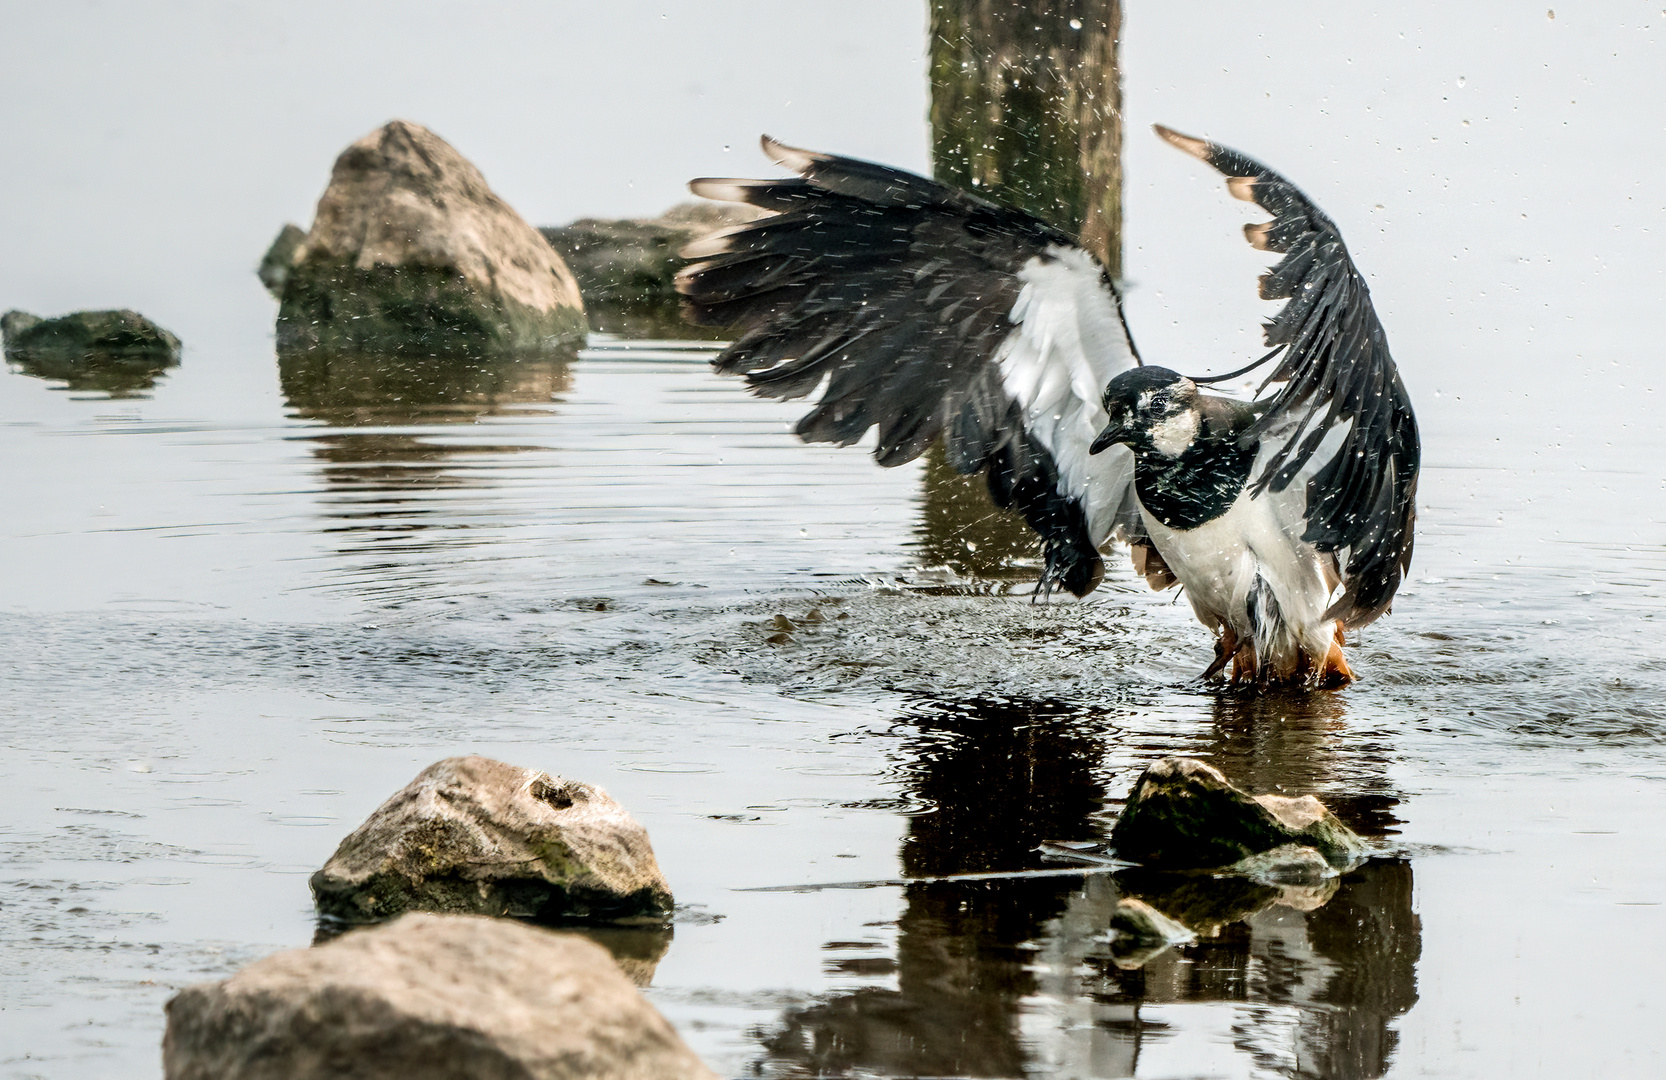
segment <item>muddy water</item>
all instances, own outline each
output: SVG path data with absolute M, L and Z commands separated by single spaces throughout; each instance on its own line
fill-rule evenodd
M 799 445 L 786 431 L 795 410 L 753 400 L 707 373 L 701 345 L 598 340 L 575 358 L 470 366 L 276 364 L 269 355 L 196 356 L 144 387 L 64 386 L 15 370 L 0 378 L 0 456 L 7 464 L 0 858 L 0 1076 L 154 1076 L 163 1002 L 173 990 L 314 937 L 305 877 L 378 801 L 439 756 L 479 752 L 601 783 L 646 823 L 681 906 L 672 935 L 616 933 L 606 940 L 699 1053 L 731 1076 L 1644 1076 L 1666 1047 L 1656 1014 L 1666 895 L 1666 655 L 1661 443 L 1642 394 L 1605 408 L 1602 423 L 1567 420 L 1568 399 L 1512 397 L 1492 413 L 1435 399 L 1423 410 L 1429 451 L 1417 568 L 1395 611 L 1354 646 L 1361 683 L 1347 692 L 1244 697 L 1195 684 L 1210 650 L 1188 614 L 1116 564 L 1107 585 L 1084 602 L 1030 603 L 1033 556 L 923 465 L 881 472 L 857 452 Z M 1375 858 L 1341 879 L 1304 887 L 1164 880 L 1104 863 L 1103 838 L 1142 763 L 1170 752 L 1203 756 L 1255 791 L 1316 792 L 1377 845 Z M 1185 906 L 1207 935 L 1134 965 L 1110 949 L 1107 912 L 1125 894 Z M 1568 446 L 1561 456 L 1530 451 L 1548 424 Z

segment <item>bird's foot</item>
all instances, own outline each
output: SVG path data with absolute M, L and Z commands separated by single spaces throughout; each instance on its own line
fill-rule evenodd
M 1348 685 L 1354 681 L 1355 677 L 1343 654 L 1344 630 L 1342 621 L 1337 619 L 1333 640 L 1316 674 L 1316 684 L 1322 689 L 1336 689 Z

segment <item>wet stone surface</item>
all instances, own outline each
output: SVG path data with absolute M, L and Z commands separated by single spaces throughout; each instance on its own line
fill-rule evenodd
M 48 319 L 14 309 L 0 316 L 0 332 L 6 361 L 22 373 L 45 380 L 63 382 L 68 390 L 100 392 L 114 398 L 139 397 L 152 389 L 163 374 L 180 363 L 182 342 L 173 334 L 137 312 L 129 310 L 80 311 Z
M 715 1080 L 664 1019 L 642 999 L 605 950 L 575 935 L 543 931 L 505 920 L 465 916 L 412 915 L 372 929 L 362 929 L 315 948 L 290 950 L 267 957 L 225 980 L 188 987 L 169 1000 L 162 1052 L 166 1080 L 323 1080 L 347 1073 L 370 1080 L 494 1080 L 504 1077 L 556 1080 L 579 1076 L 607 1080 Z
M 1208 868 L 1240 864 L 1284 847 L 1306 848 L 1317 852 L 1331 866 L 1342 870 L 1363 860 L 1367 846 L 1313 796 L 1251 795 L 1231 785 L 1219 770 L 1201 761 L 1170 757 L 1154 763 L 1141 774 L 1111 834 L 1111 848 L 1119 857 L 1159 868 Z M 1278 864 L 1264 861 L 1247 868 L 1264 872 Z
M 349 924 L 383 921 L 409 911 L 501 916 L 550 923 L 574 922 L 655 924 L 667 922 L 674 906 L 671 891 L 655 860 L 646 830 L 603 791 L 589 784 L 476 756 L 445 759 L 426 768 L 349 835 L 309 883 L 320 918 Z

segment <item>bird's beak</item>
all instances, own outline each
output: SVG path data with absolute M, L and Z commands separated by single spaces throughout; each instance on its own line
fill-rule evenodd
M 1096 455 L 1116 444 L 1125 441 L 1130 435 L 1126 424 L 1113 421 L 1102 430 L 1090 446 L 1089 453 Z

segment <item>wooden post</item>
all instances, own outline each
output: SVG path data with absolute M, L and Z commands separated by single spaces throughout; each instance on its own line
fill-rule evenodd
M 1122 0 L 931 0 L 931 56 L 933 153 L 936 178 L 1030 212 L 1078 236 L 1115 279 L 1121 273 L 1121 98 L 1118 55 Z
M 1116 280 L 1121 274 L 1121 92 L 1118 54 L 1123 0 L 930 0 L 933 157 L 936 178 L 1002 203 L 1019 207 L 1074 234 Z M 1002 578 L 1011 574 L 1013 560 L 1039 557 L 1039 540 L 1016 513 L 992 506 L 982 477 L 956 475 L 938 442 L 930 449 L 924 474 L 924 512 L 919 531 L 922 560 L 928 565 L 947 565 L 965 576 Z

